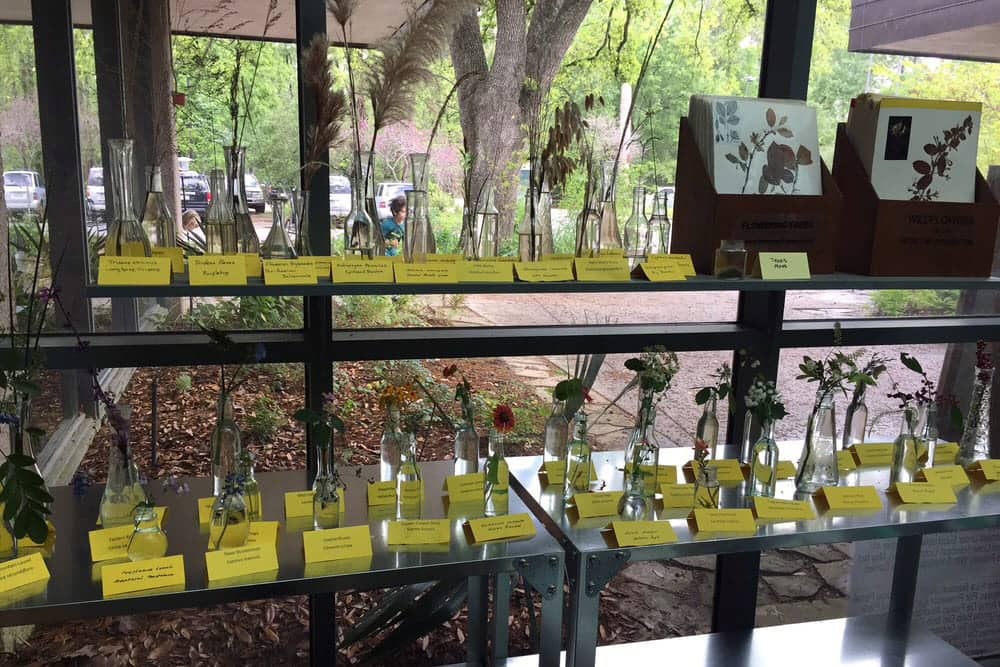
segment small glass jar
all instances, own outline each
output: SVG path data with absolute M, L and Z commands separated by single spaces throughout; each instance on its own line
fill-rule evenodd
M 209 543 L 216 549 L 223 549 L 239 547 L 245 545 L 249 536 L 250 524 L 245 496 L 242 489 L 231 489 L 216 497 L 213 503 L 209 531 Z
M 736 279 L 743 278 L 746 274 L 747 253 L 742 240 L 722 240 L 715 254 L 714 274 L 717 278 L 730 279 Z
M 153 507 L 141 505 L 135 509 L 135 527 L 127 548 L 127 553 L 130 560 L 135 561 L 164 557 L 168 547 L 167 538 L 159 524 L 157 515 Z

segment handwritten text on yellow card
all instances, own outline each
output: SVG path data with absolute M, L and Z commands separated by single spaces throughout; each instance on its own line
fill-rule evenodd
M 449 284 L 458 282 L 458 267 L 453 263 L 412 264 L 397 263 L 393 265 L 395 276 L 395 282 L 403 284 Z
M 679 270 L 683 276 L 697 276 L 692 259 L 690 254 L 679 254 L 673 253 L 671 254 L 651 254 L 647 256 L 645 263 L 655 266 L 661 266 Z
M 49 579 L 50 575 L 41 553 L 35 553 L 15 559 L 0 564 L 0 592 L 5 592 Z
M 392 481 L 384 481 L 380 482 L 374 482 L 367 485 L 368 506 L 379 506 L 392 505 L 396 503 L 396 482 Z
M 171 260 L 167 258 L 145 257 L 113 257 L 104 255 L 99 258 L 98 284 L 108 286 L 140 286 L 169 285 L 171 276 Z
M 316 284 L 317 280 L 315 265 L 311 258 L 298 259 L 277 259 L 263 260 L 264 283 L 269 286 L 282 285 L 301 285 Z
M 462 262 L 457 265 L 459 282 L 477 282 L 508 283 L 513 282 L 513 266 L 510 261 L 485 260 Z
M 922 469 L 920 475 L 928 482 L 939 484 L 943 484 L 953 488 L 962 487 L 969 484 L 969 479 L 964 469 L 958 465 L 948 465 Z
M 151 247 L 152 257 L 165 258 L 171 259 L 171 271 L 176 274 L 182 274 L 184 271 L 184 257 L 182 248 L 178 247 Z
M 652 264 L 648 262 L 640 263 L 640 269 L 643 277 L 652 282 L 682 281 L 686 280 L 686 276 L 683 270 L 675 266 L 664 264 Z
M 365 259 L 357 260 L 333 262 L 332 267 L 332 278 L 334 283 L 392 283 L 394 279 L 392 263 L 370 261 Z
M 782 521 L 791 521 L 815 519 L 816 515 L 814 510 L 810 503 L 806 501 L 791 500 L 759 497 L 753 497 L 755 515 L 760 519 Z
M 662 496 L 662 504 L 665 509 L 689 508 L 693 507 L 695 486 L 692 484 L 660 484 L 660 492 Z
M 96 562 L 123 557 L 127 556 L 128 544 L 134 532 L 134 526 L 129 524 L 109 528 L 89 531 L 88 536 L 92 561 Z
M 665 521 L 613 521 L 611 525 L 618 547 L 628 547 L 661 544 L 677 541 L 677 537 L 669 522 Z
M 807 279 L 811 278 L 807 253 L 799 252 L 776 253 L 772 252 L 759 252 L 758 256 L 761 272 L 761 277 L 766 280 L 779 279 Z
M 313 513 L 313 501 L 314 491 L 300 491 L 286 492 L 284 496 L 285 514 L 286 518 L 312 517 Z
M 874 486 L 842 487 L 827 486 L 820 489 L 815 495 L 823 500 L 831 510 L 853 510 L 878 509 L 882 508 L 882 503 Z
M 591 281 L 629 281 L 629 269 L 627 261 L 623 258 L 602 256 L 591 258 L 576 258 L 575 263 L 576 280 L 584 282 Z
M 537 533 L 534 524 L 527 513 L 474 519 L 468 521 L 474 542 L 479 543 L 504 539 L 520 538 L 533 536 Z
M 235 548 L 206 552 L 205 557 L 208 581 L 215 581 L 277 570 L 279 566 L 277 558 L 275 544 L 253 544 Z
M 189 258 L 189 278 L 190 284 L 195 286 L 206 285 L 245 285 L 247 281 L 246 261 L 238 255 L 202 255 Z
M 864 466 L 878 466 L 891 465 L 895 445 L 892 443 L 865 443 L 853 445 L 853 450 L 859 465 Z
M 482 501 L 484 496 L 484 472 L 459 475 L 452 475 L 447 477 L 445 481 L 446 487 L 450 503 L 459 503 L 475 501 Z
M 933 466 L 945 466 L 954 465 L 959 451 L 959 443 L 949 442 L 947 443 L 939 443 L 935 446 Z
M 756 526 L 752 512 L 748 509 L 715 509 L 697 508 L 693 511 L 694 525 L 699 532 L 721 532 L 752 533 L 756 531 Z
M 372 546 L 370 529 L 369 525 L 361 525 L 334 529 L 307 531 L 303 533 L 303 540 L 305 559 L 306 563 L 372 556 Z
M 611 516 L 618 513 L 618 502 L 623 492 L 617 491 L 606 491 L 604 492 L 578 493 L 573 496 L 580 518 L 587 518 L 605 516 Z
M 102 589 L 104 597 L 185 584 L 183 555 L 175 555 L 161 558 L 117 564 L 109 564 L 102 568 Z
M 422 481 L 405 481 L 399 482 L 397 491 L 399 503 L 405 505 L 415 505 L 421 503 L 424 495 L 423 490 L 423 482 Z
M 446 519 L 435 519 L 431 520 L 410 520 L 390 521 L 388 525 L 388 536 L 387 543 L 391 545 L 405 545 L 442 544 L 450 542 L 450 522 Z
M 893 490 L 902 502 L 908 504 L 921 504 L 925 503 L 934 504 L 948 504 L 958 502 L 953 490 L 950 485 L 924 482 L 900 483 L 894 485 Z
M 518 279 L 524 282 L 555 282 L 570 281 L 574 279 L 572 268 L 572 261 L 560 260 L 532 262 L 518 262 L 513 265 Z

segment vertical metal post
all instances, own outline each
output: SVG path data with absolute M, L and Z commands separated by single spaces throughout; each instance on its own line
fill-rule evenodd
M 806 100 L 807 95 L 816 10 L 816 0 L 768 0 L 766 10 L 759 85 L 759 97 Z
M 506 659 L 508 655 L 509 633 L 509 620 L 510 600 L 512 592 L 512 574 L 501 572 L 494 575 L 493 609 L 490 632 L 492 647 L 492 657 L 494 664 L 498 661 Z M 526 594 L 530 602 L 531 598 L 530 587 L 524 582 Z
M 73 325 L 80 331 L 92 331 L 93 320 L 89 301 L 86 297 L 85 286 L 89 279 L 88 254 L 85 227 L 85 209 L 80 159 L 80 141 L 77 108 L 76 81 L 70 0 L 51 1 L 33 0 L 31 4 L 39 115 L 45 185 L 49 194 L 46 205 L 50 252 L 49 259 L 62 302 Z M 85 372 L 62 372 L 64 416 L 75 415 L 79 408 L 81 396 L 89 396 L 89 383 Z M 94 405 L 89 401 L 85 407 L 92 411 Z
M 922 534 L 897 538 L 893 577 L 889 606 L 889 614 L 907 621 L 912 615 L 921 554 Z
M 567 617 L 565 622 L 567 627 L 566 662 L 567 667 L 589 667 L 595 665 L 598 634 L 599 588 L 593 589 L 588 585 L 586 559 L 580 552 L 566 553 L 567 570 L 570 584 L 570 594 Z
M 469 576 L 468 583 L 466 662 L 470 665 L 485 665 L 487 630 L 486 626 L 487 612 L 489 604 L 489 576 Z

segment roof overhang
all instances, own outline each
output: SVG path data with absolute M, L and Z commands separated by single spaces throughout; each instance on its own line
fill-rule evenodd
M 852 0 L 849 51 L 855 51 L 989 61 L 1000 61 L 1000 0 Z

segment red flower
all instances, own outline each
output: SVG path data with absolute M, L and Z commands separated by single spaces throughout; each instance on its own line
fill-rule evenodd
M 583 397 L 588 404 L 593 401 L 591 396 L 589 387 L 582 387 L 582 393 Z
M 707 443 L 702 439 L 695 438 L 695 443 L 694 448 L 696 452 L 701 451 L 708 451 L 709 448 Z
M 501 433 L 506 433 L 512 431 L 515 425 L 515 418 L 512 410 L 508 404 L 500 404 L 495 407 L 492 414 L 494 428 Z
M 443 374 L 446 378 L 453 376 L 458 370 L 457 364 L 452 364 L 444 369 Z

